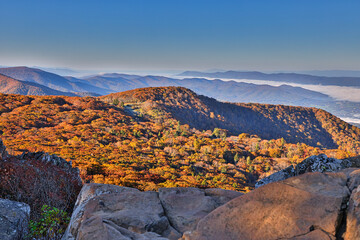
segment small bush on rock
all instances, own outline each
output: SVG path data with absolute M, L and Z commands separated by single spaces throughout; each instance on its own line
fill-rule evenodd
M 29 221 L 29 239 L 53 240 L 57 240 L 61 239 L 62 235 L 63 235 L 70 220 L 70 218 L 66 212 L 54 207 L 51 207 L 47 205 L 43 205 L 41 209 L 42 213 L 41 214 L 41 218 L 37 221 Z

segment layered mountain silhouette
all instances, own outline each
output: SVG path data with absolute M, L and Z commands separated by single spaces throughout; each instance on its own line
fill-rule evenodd
M 353 86 L 360 87 L 360 77 L 336 77 L 316 76 L 304 74 L 290 73 L 273 73 L 269 74 L 255 71 L 249 72 L 234 71 L 216 72 L 212 73 L 193 71 L 186 71 L 178 75 L 180 76 L 203 77 L 213 78 L 236 79 L 248 79 L 257 80 L 278 81 L 282 81 L 291 83 L 310 84 L 334 85 L 339 86 Z
M 9 84 L 5 84 L 0 88 L 0 92 L 7 93 L 14 93 L 30 95 L 61 95 L 94 96 L 104 95 L 112 93 L 147 87 L 161 87 L 174 86 L 185 87 L 199 94 L 208 96 L 221 101 L 253 103 L 279 104 L 297 106 L 315 107 L 324 109 L 340 117 L 355 118 L 353 117 L 360 113 L 360 103 L 345 101 L 338 101 L 327 95 L 299 87 L 295 87 L 287 85 L 278 86 L 262 85 L 232 81 L 212 80 L 198 77 L 181 79 L 158 76 L 146 76 L 112 73 L 88 76 L 81 79 L 69 76 L 64 77 L 38 69 L 25 67 L 12 67 L 10 68 L 0 68 L 0 73 L 9 77 L 23 82 L 23 84 L 39 84 L 35 86 L 48 90 L 42 92 L 38 91 L 24 91 L 22 87 L 17 88 L 15 84 L 10 84 L 12 90 L 9 92 Z M 182 75 L 195 75 L 209 77 L 250 78 L 271 80 L 278 81 L 283 80 L 308 83 L 339 84 L 339 78 L 330 78 L 299 74 L 266 74 L 258 72 L 240 72 L 230 71 L 228 72 L 209 73 L 193 72 L 186 72 Z M 345 80 L 344 85 L 355 85 L 359 82 L 354 78 L 340 78 Z M 61 92 L 52 92 L 51 89 Z
M 44 86 L 36 83 L 28 82 L 24 81 L 20 81 L 4 75 L 0 74 L 0 92 L 2 93 L 11 94 L 32 95 L 56 95 L 75 96 L 75 94 L 73 93 L 58 91 Z
M 99 94 L 105 94 L 110 93 L 103 89 L 98 88 L 86 83 L 78 81 L 76 78 L 71 78 L 70 80 L 64 77 L 48 72 L 39 69 L 24 67 L 12 67 L 10 68 L 0 68 L 0 74 L 2 74 L 18 80 L 40 84 L 49 88 L 60 91 L 67 92 L 87 92 Z
M 107 74 L 103 75 L 93 76 L 83 79 L 91 84 L 101 88 L 110 89 L 117 92 L 135 89 L 135 88 L 154 87 L 177 86 L 188 88 L 200 94 L 212 97 L 222 101 L 243 102 L 252 102 L 277 104 L 298 105 L 306 106 L 310 104 L 318 104 L 320 105 L 333 100 L 332 98 L 324 94 L 302 88 L 285 85 L 277 87 L 266 85 L 259 85 L 232 81 L 210 80 L 203 78 L 192 78 L 178 79 L 159 76 L 144 76 L 120 74 Z

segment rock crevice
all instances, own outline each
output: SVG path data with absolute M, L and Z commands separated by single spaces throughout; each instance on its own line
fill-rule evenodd
M 137 189 L 101 184 L 86 184 L 81 191 L 76 202 L 70 223 L 62 239 L 115 239 L 180 239 L 184 231 L 194 230 L 199 220 L 219 206 L 227 202 L 232 199 L 242 195 L 242 193 L 220 189 L 207 189 L 203 190 L 195 188 L 162 188 L 157 192 L 141 192 Z
M 349 180 L 346 173 L 342 172 L 336 173 L 309 173 L 305 174 L 279 182 L 270 183 L 243 196 L 237 198 L 218 208 L 209 214 L 199 222 L 195 231 L 187 232 L 182 239 L 190 240 L 217 239 L 251 239 L 251 240 L 262 239 L 342 239 L 344 234 L 341 231 L 346 224 L 345 220 L 346 204 L 351 193 L 347 185 Z M 358 239 L 358 238 L 345 238 L 343 239 Z
M 156 192 L 141 192 L 135 189 L 101 184 L 86 184 L 79 195 L 71 221 L 63 240 L 68 239 L 133 239 L 155 239 L 214 240 L 220 239 L 225 240 L 235 239 L 254 240 L 260 239 L 277 240 L 293 239 L 297 240 L 320 239 L 329 240 L 342 239 L 347 240 L 360 239 L 360 169 L 346 169 L 332 173 L 321 173 L 317 172 L 307 173 L 279 182 L 270 183 L 244 195 L 237 192 L 218 189 L 176 188 L 163 188 Z

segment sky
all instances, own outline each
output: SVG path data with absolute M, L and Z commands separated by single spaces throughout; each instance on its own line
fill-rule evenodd
M 75 0 L 18 0 L 14 1 L 0 0 L 0 65 L 9 66 L 22 66 L 63 67 L 76 69 L 117 70 L 200 70 L 219 69 L 272 71 L 281 70 L 327 70 L 331 69 L 360 70 L 360 0 L 236 0 L 120 0 Z

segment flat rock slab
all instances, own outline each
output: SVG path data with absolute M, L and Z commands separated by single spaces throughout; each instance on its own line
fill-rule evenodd
M 26 234 L 26 230 L 28 225 L 28 221 L 30 214 L 30 208 L 27 204 L 19 202 L 12 201 L 5 199 L 0 199 L 0 240 L 13 240 L 22 239 Z
M 265 239 L 269 240 L 274 239 L 295 239 L 307 235 L 326 236 L 319 232 L 311 233 L 317 229 L 334 238 L 338 227 L 342 218 L 342 213 L 346 204 L 346 200 L 350 194 L 346 185 L 347 181 L 347 176 L 343 173 L 309 173 L 280 182 L 271 183 L 261 187 L 247 194 L 237 198 L 218 208 L 199 221 L 196 230 L 185 233 L 182 239 L 192 239 L 203 240 L 220 239 L 224 240 L 231 239 L 244 239 L 261 240 Z

